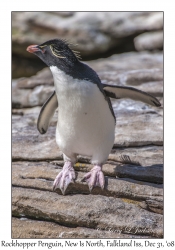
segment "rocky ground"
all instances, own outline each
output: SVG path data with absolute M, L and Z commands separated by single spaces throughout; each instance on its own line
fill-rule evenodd
M 56 112 L 47 133 L 43 135 L 39 134 L 36 127 L 37 119 L 41 106 L 54 89 L 52 77 L 48 68 L 38 72 L 35 76 L 14 80 L 12 84 L 12 103 L 13 107 L 12 124 L 12 238 L 163 238 L 163 233 L 163 56 L 162 52 L 131 52 L 87 62 L 91 67 L 97 71 L 103 83 L 115 84 L 125 86 L 132 86 L 150 93 L 159 99 L 162 106 L 157 108 L 142 103 L 129 100 L 117 100 L 111 99 L 116 117 L 115 143 L 107 161 L 103 167 L 106 181 L 105 189 L 96 188 L 90 193 L 86 184 L 80 181 L 84 174 L 92 168 L 88 158 L 81 156 L 75 166 L 77 177 L 75 184 L 71 184 L 68 188 L 64 197 L 59 190 L 53 192 L 52 188 L 53 180 L 63 166 L 62 154 L 55 142 L 55 129 L 57 116 Z
M 77 45 L 74 49 L 79 51 L 83 60 L 96 59 L 100 57 L 107 57 L 113 54 L 131 51 L 149 51 L 162 50 L 163 46 L 163 12 L 55 12 L 46 12 L 12 12 L 12 50 L 13 54 L 12 61 L 12 74 L 14 79 L 23 76 L 30 76 L 36 73 L 40 69 L 45 65 L 37 58 L 26 51 L 26 47 L 32 44 L 40 44 L 48 40 L 55 38 L 60 38 L 65 39 L 74 44 Z

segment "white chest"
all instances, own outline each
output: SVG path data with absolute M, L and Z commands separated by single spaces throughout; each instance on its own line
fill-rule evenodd
M 99 90 L 97 85 L 89 81 L 76 79 L 68 75 L 67 75 L 56 67 L 52 66 L 53 67 L 50 67 L 53 74 L 56 93 L 57 95 L 59 106 L 59 112 L 63 112 L 67 115 L 70 116 L 76 112 L 77 116 L 81 116 L 85 112 L 87 116 L 87 110 L 89 113 L 89 111 L 93 112 L 92 108 L 94 104 L 98 103 L 101 104 L 101 99 L 106 105 L 106 102 L 103 95 L 102 94 Z M 100 95 L 102 98 L 98 98 Z M 94 108 L 96 108 L 96 104 Z
M 57 134 L 57 142 L 62 151 L 67 150 L 71 151 L 78 154 L 92 155 L 95 150 L 107 140 L 108 148 L 112 147 L 113 143 L 114 137 L 115 122 L 110 110 L 107 102 L 104 96 L 99 89 L 97 85 L 88 81 L 75 79 L 67 75 L 63 72 L 52 66 L 51 70 L 53 74 L 55 87 L 56 92 L 58 101 L 58 113 Z

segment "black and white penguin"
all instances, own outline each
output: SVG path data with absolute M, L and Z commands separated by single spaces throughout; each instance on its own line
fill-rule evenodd
M 115 117 L 109 97 L 118 99 L 123 98 L 129 98 L 147 103 L 154 106 L 160 106 L 160 102 L 154 97 L 142 91 L 129 87 L 114 86 L 102 84 L 96 72 L 87 65 L 79 61 L 77 53 L 73 51 L 68 43 L 60 39 L 53 39 L 38 45 L 30 45 L 27 49 L 27 51 L 36 55 L 49 67 L 53 75 L 55 90 L 43 106 L 39 115 L 37 127 L 41 134 L 46 133 L 51 119 L 58 106 L 58 120 L 56 130 L 56 141 L 60 149 L 63 153 L 64 161 L 65 162 L 62 171 L 56 177 L 53 185 L 53 189 L 60 188 L 63 194 L 70 182 L 74 182 L 76 177 L 73 166 L 77 160 L 77 154 L 91 157 L 91 162 L 94 166 L 91 171 L 84 175 L 83 181 L 87 182 L 91 191 L 93 187 L 100 186 L 103 190 L 105 183 L 104 175 L 102 171 L 102 166 L 106 161 L 114 143 L 115 125 Z

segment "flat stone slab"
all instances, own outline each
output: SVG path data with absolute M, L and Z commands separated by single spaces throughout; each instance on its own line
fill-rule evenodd
M 154 165 L 146 167 L 136 166 L 126 165 L 124 166 L 117 166 L 116 169 L 116 175 L 119 177 L 125 177 L 132 178 L 137 180 L 148 181 L 158 183 L 163 183 L 163 165 Z
M 93 61 L 89 61 L 87 62 L 89 66 L 93 68 L 98 73 L 100 72 L 113 71 L 113 75 L 121 73 L 124 73 L 125 71 L 138 70 L 142 70 L 151 69 L 151 70 L 155 69 L 159 69 L 159 70 L 163 69 L 163 53 L 161 52 L 156 53 L 142 52 L 126 52 L 128 53 L 115 54 L 107 58 L 98 59 Z
M 141 180 L 149 182 L 158 183 L 163 183 L 163 147 L 159 146 L 146 146 L 148 147 L 122 148 L 113 148 L 111 153 L 108 158 L 108 161 L 103 166 L 103 171 L 107 176 L 116 177 L 116 176 L 121 177 L 131 178 L 137 180 Z M 89 164 L 89 159 L 79 155 L 78 160 L 79 162 L 75 164 L 75 169 L 83 171 L 90 171 L 92 165 Z M 53 160 L 53 163 L 60 164 L 59 162 Z
M 120 112 L 116 111 L 115 113 L 115 107 L 114 110 L 116 117 L 116 121 L 115 140 L 114 144 L 119 147 L 124 146 L 129 147 L 127 146 L 132 146 L 155 145 L 163 145 L 163 116 L 159 114 L 155 111 L 135 112 L 136 111 L 130 112 Z
M 34 113 L 36 114 L 31 115 L 27 115 L 21 116 L 17 115 L 13 116 L 12 120 L 12 156 L 13 160 L 19 159 L 28 160 L 37 160 L 41 159 L 45 160 L 52 159 L 62 159 L 62 154 L 60 150 L 59 150 L 55 140 L 55 132 L 56 128 L 51 126 L 48 131 L 49 132 L 41 136 L 36 127 L 37 120 L 38 114 Z
M 50 159 L 62 159 L 62 154 L 59 150 L 55 140 L 56 120 L 56 114 L 49 128 L 47 133 L 43 135 L 39 134 L 39 133 L 36 127 L 38 116 L 38 112 L 29 113 L 22 116 L 18 115 L 12 116 L 12 155 L 13 159 L 29 159 L 33 160 Z M 127 110 L 123 112 L 119 111 L 120 112 L 116 111 L 114 106 L 114 110 L 116 114 L 116 127 L 114 147 L 127 147 L 153 145 L 163 145 L 163 116 L 156 112 L 144 111 L 132 112 Z
M 163 31 L 155 31 L 151 32 L 147 32 L 143 33 L 136 37 L 135 37 L 134 41 L 135 47 L 137 51 L 147 50 L 162 49 L 163 49 Z
M 39 220 L 48 220 L 69 227 L 85 227 L 95 229 L 106 230 L 110 228 L 118 233 L 119 229 L 121 233 L 156 237 L 161 238 L 163 237 L 163 229 L 162 225 L 163 221 L 163 216 L 146 210 L 141 208 L 137 205 L 126 202 L 119 198 L 109 197 L 98 195 L 84 195 L 78 194 L 74 195 L 64 196 L 51 192 L 25 188 L 20 188 L 14 187 L 12 190 L 12 215 L 18 217 L 27 217 Z
M 131 164 L 138 165 L 146 167 L 151 165 L 162 164 L 163 164 L 163 146 L 155 146 L 149 145 L 151 146 L 135 147 L 122 147 L 124 148 L 117 147 L 112 149 L 111 153 L 108 158 L 108 161 L 118 162 Z M 125 155 L 130 158 L 128 160 L 124 157 Z
M 61 162 L 60 166 L 45 162 L 19 162 L 14 162 L 12 165 L 12 184 L 15 186 L 21 186 L 27 188 L 34 188 L 43 190 L 52 191 L 52 185 L 55 178 L 57 174 L 61 171 L 62 167 L 61 168 L 62 162 Z M 111 196 L 120 197 L 138 200 L 145 200 L 151 198 L 158 197 L 162 198 L 163 194 L 162 187 L 164 187 L 160 184 L 155 184 L 150 182 L 138 181 L 133 179 L 125 178 L 113 178 L 107 175 L 107 171 L 106 170 L 109 164 L 104 164 L 103 171 L 106 177 L 106 186 L 104 191 L 97 187 L 91 193 L 99 193 L 107 196 Z M 70 189 L 68 189 L 68 193 L 88 193 L 89 195 L 89 190 L 87 184 L 81 181 L 85 173 L 91 170 L 92 166 L 91 167 L 85 164 L 80 169 L 78 165 L 82 164 L 75 164 L 76 175 L 77 173 L 76 183 L 70 185 Z
M 120 232 L 113 232 L 110 228 L 109 230 L 91 229 L 93 228 L 78 227 L 72 228 L 74 227 L 66 227 L 57 223 L 53 222 L 41 221 L 28 219 L 24 217 L 20 219 L 18 218 L 13 217 L 12 220 L 12 238 L 39 239 L 51 239 L 55 238 L 56 239 L 61 238 L 59 239 L 65 238 L 69 239 L 70 238 L 76 239 L 77 238 L 91 238 L 89 239 L 96 238 L 103 238 L 101 239 L 108 238 L 113 238 L 111 239 L 118 238 L 151 238 L 148 236 L 140 236 L 132 234 L 124 234 Z

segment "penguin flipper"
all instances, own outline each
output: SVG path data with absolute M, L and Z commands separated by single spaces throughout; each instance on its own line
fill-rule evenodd
M 38 131 L 42 134 L 44 134 L 46 133 L 49 126 L 51 120 L 54 114 L 54 113 L 58 106 L 58 103 L 55 91 L 52 94 L 46 101 L 43 105 L 40 111 L 40 112 L 37 123 L 37 127 Z
M 161 106 L 160 101 L 159 103 L 158 99 L 147 93 L 140 90 L 136 89 L 132 87 L 117 86 L 111 85 L 103 84 L 103 89 L 107 96 L 111 98 L 119 99 L 124 98 L 129 98 L 134 100 L 143 102 L 157 107 Z

